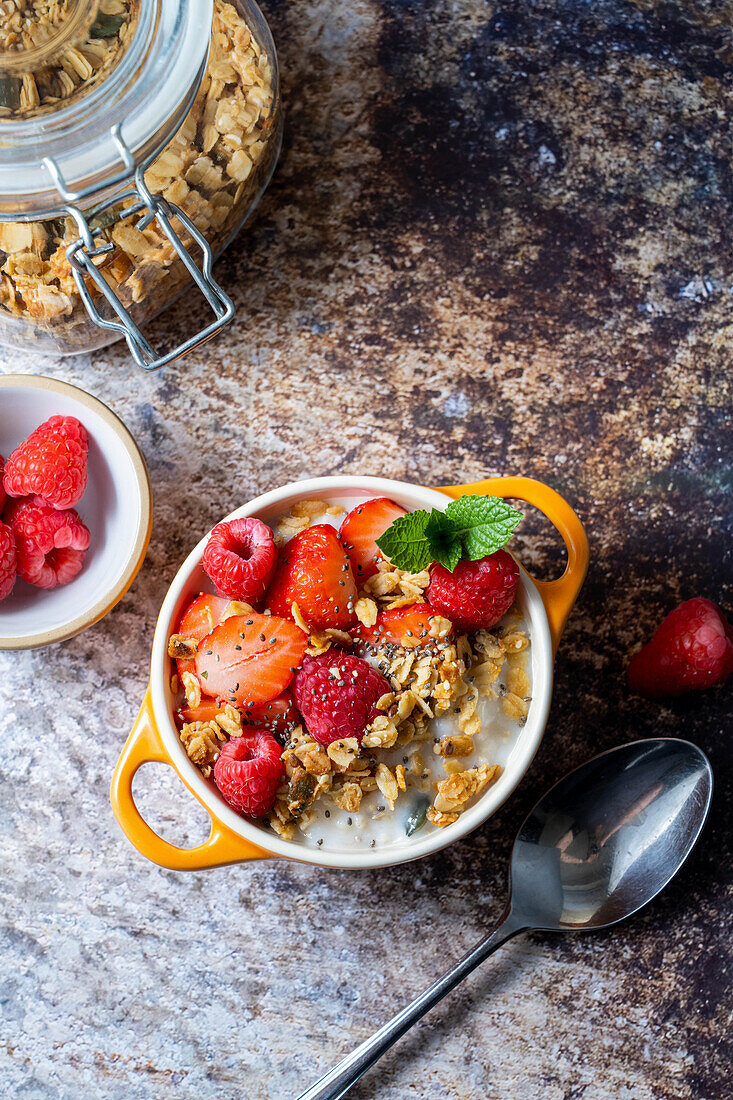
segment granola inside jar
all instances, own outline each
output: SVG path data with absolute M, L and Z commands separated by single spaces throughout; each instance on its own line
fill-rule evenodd
M 137 11 L 137 0 L 95 0 L 90 4 L 74 0 L 4 0 L 0 14 L 0 118 L 26 118 L 51 113 L 59 103 L 67 105 L 88 92 L 118 64 L 135 27 Z
M 171 225 L 188 251 L 195 240 L 175 211 L 180 209 L 207 241 L 214 257 L 221 253 L 252 211 L 273 172 L 282 138 L 276 55 L 266 22 L 252 0 L 191 0 L 197 19 L 207 7 L 211 14 L 211 39 L 182 113 L 181 85 L 175 89 L 178 124 L 150 154 L 155 137 L 140 138 L 145 188 L 172 209 Z M 132 89 L 136 65 L 149 85 L 139 100 L 141 117 L 155 99 L 155 66 L 146 66 L 161 28 L 159 16 L 174 0 L 100 0 L 82 5 L 87 11 L 80 38 L 47 46 L 74 6 L 71 0 L 2 0 L 0 12 L 0 140 L 22 133 L 38 121 L 87 112 L 96 120 L 103 111 L 107 131 L 116 123 L 104 92 L 114 80 Z M 80 221 L 59 197 L 53 216 L 33 217 L 34 195 L 15 218 L 11 196 L 0 203 L 0 340 L 13 347 L 64 354 L 95 350 L 119 338 L 119 328 L 103 328 L 90 315 L 67 251 L 80 237 Z M 103 181 L 84 204 L 78 203 L 94 236 L 93 265 L 138 328 L 172 302 L 191 282 L 189 271 L 158 219 L 141 220 L 140 202 L 131 216 L 123 215 L 137 195 L 110 206 L 110 196 L 125 189 L 118 181 L 105 189 Z M 94 278 L 82 276 L 88 293 L 101 318 L 116 320 L 119 316 Z M 23 72 L 13 60 L 14 41 L 30 53 L 46 50 L 44 64 Z M 121 134 L 129 146 L 123 117 Z M 100 212 L 94 213 L 101 197 L 105 200 Z

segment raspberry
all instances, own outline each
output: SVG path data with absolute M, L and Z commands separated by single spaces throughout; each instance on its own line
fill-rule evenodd
M 232 739 L 224 744 L 214 767 L 214 778 L 218 788 L 228 803 L 237 811 L 251 817 L 260 817 L 272 808 L 277 788 L 284 773 L 284 766 L 281 759 L 281 747 L 272 735 L 263 729 L 245 731 L 242 735 Z
M 85 553 L 89 546 L 90 534 L 74 509 L 58 510 L 39 497 L 29 497 L 11 503 L 6 510 L 6 519 L 12 530 L 16 540 L 18 576 L 37 587 L 51 588 L 68 583 L 82 568 Z
M 5 465 L 5 461 L 2 455 L 0 455 L 0 512 L 1 514 L 6 500 L 6 494 L 3 486 L 3 482 Z
M 5 599 L 13 589 L 17 572 L 17 556 L 14 536 L 10 527 L 4 523 L 0 522 L 0 600 Z
M 203 567 L 216 586 L 220 596 L 244 600 L 254 605 L 260 603 L 275 571 L 277 556 L 272 530 L 258 519 L 244 518 L 218 524 L 211 533 L 203 555 Z
M 13 497 L 36 495 L 41 497 L 55 508 L 62 510 L 73 507 L 80 499 L 86 486 L 88 441 L 86 430 L 76 418 L 56 415 L 42 424 L 19 446 L 12 452 L 6 463 L 4 477 L 4 487 L 7 494 Z
M 314 658 L 306 658 L 301 669 L 294 677 L 291 690 L 296 704 L 312 737 L 321 744 L 327 745 L 342 738 L 355 737 L 361 741 L 368 723 L 379 713 L 375 707 L 376 700 L 392 690 L 387 680 L 364 660 L 337 650 L 333 650 Z
M 459 562 L 452 574 L 437 562 L 431 567 L 431 580 L 426 592 L 426 598 L 433 608 L 449 619 L 458 630 L 468 632 L 493 627 L 512 606 L 520 571 L 513 558 L 505 550 L 500 550 L 479 560 Z
M 690 690 L 707 688 L 725 680 L 733 670 L 733 628 L 724 617 L 719 607 L 709 600 L 699 597 L 683 602 L 664 619 L 649 642 L 632 658 L 627 670 L 629 687 L 636 693 L 651 698 L 680 695 Z

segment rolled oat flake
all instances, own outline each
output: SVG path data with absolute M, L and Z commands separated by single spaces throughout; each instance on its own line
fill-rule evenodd
M 233 303 L 212 277 L 211 263 L 239 229 L 269 181 L 279 153 L 281 125 L 276 57 L 269 29 L 254 0 L 4 0 L 0 5 L 0 341 L 11 346 L 55 353 L 89 352 L 124 336 L 136 362 L 145 370 L 155 370 L 211 337 L 233 317 Z M 140 327 L 192 283 L 200 289 L 215 316 L 205 328 L 165 354 L 156 354 Z

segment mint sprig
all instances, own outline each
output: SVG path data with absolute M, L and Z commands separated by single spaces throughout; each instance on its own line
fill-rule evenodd
M 437 561 L 452 573 L 462 557 L 462 546 L 460 537 L 456 531 L 455 525 L 447 513 L 433 508 L 427 522 L 425 532 L 430 552 L 433 560 Z
M 376 541 L 378 547 L 397 567 L 414 573 L 422 571 L 433 561 L 437 561 L 452 573 L 461 560 L 477 560 L 498 550 L 506 545 L 522 518 L 522 513 L 508 504 L 501 498 L 493 496 L 465 496 L 452 501 L 443 512 L 433 508 L 431 512 L 417 510 L 397 519 Z
M 426 528 L 430 517 L 428 513 L 422 510 L 418 510 L 396 519 L 376 541 L 381 551 L 400 568 L 416 574 L 426 568 L 433 559 L 426 532 Z

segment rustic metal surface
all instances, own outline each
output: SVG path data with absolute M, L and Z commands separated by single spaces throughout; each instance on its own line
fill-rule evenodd
M 722 3 L 518 3 L 300 0 L 266 7 L 283 60 L 288 121 L 283 162 L 255 222 L 217 267 L 236 300 L 239 318 L 224 337 L 160 376 L 142 376 L 119 346 L 91 358 L 56 360 L 5 352 L 1 369 L 54 374 L 102 396 L 125 420 L 145 450 L 156 494 L 155 528 L 146 565 L 123 603 L 98 626 L 59 648 L 0 657 L 3 718 L 0 1093 L 24 1099 L 289 1098 L 453 960 L 502 909 L 505 863 L 517 823 L 548 783 L 592 753 L 631 737 L 660 733 L 685 735 L 709 751 L 718 779 L 712 821 L 692 865 L 646 914 L 608 935 L 515 941 L 437 1011 L 354 1090 L 355 1100 L 719 1100 L 731 1086 L 724 1040 L 729 968 L 730 841 L 729 690 L 662 705 L 628 697 L 622 675 L 629 652 L 679 599 L 700 593 L 730 604 L 730 345 L 733 338 L 730 7 Z M 156 610 L 182 557 L 210 523 L 256 493 L 288 480 L 329 472 L 376 473 L 433 484 L 507 472 L 538 476 L 565 493 L 588 524 L 593 554 L 590 576 L 559 653 L 553 711 L 541 752 L 518 792 L 487 826 L 440 856 L 392 870 L 355 875 L 274 862 L 187 876 L 157 870 L 131 850 L 112 820 L 107 797 L 109 775 L 143 692 Z M 152 768 L 138 786 L 144 806 L 171 839 L 203 836 L 203 818 L 175 779 Z M 558 569 L 558 541 L 543 525 L 527 522 L 522 549 L 529 566 L 548 575 Z M 202 317 L 193 298 L 154 324 L 155 341 L 176 340 Z

